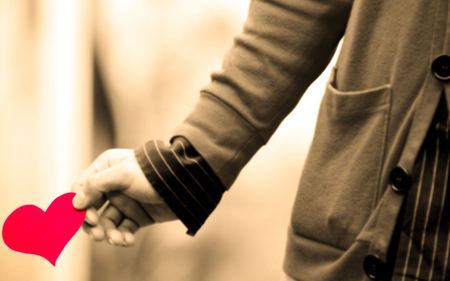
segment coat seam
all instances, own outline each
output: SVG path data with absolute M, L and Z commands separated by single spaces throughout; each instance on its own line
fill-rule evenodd
M 382 149 L 382 157 L 380 158 L 378 175 L 377 177 L 377 181 L 374 199 L 373 202 L 372 210 L 374 210 L 377 204 L 379 199 L 379 195 L 381 188 L 381 177 L 383 173 L 383 164 L 385 160 L 387 152 L 386 145 L 387 147 L 388 135 L 388 130 L 390 122 L 391 113 L 392 105 L 391 107 L 392 99 L 392 88 L 389 88 L 388 101 L 389 106 L 385 112 L 385 124 L 383 130 L 384 128 L 383 134 L 384 132 L 384 139 Z

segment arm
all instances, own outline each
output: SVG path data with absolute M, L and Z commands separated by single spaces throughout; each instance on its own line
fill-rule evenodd
M 333 1 L 329 0 L 254 0 L 251 4 L 248 17 L 242 33 L 236 37 L 235 43 L 225 56 L 222 70 L 212 74 L 212 82 L 201 91 L 200 99 L 193 111 L 175 131 L 174 138 L 181 136 L 185 137 L 205 161 L 226 189 L 230 188 L 240 171 L 262 145 L 266 144 L 283 119 L 291 112 L 309 86 L 322 72 L 329 63 L 340 40 L 344 33 L 350 12 L 352 2 L 348 0 Z M 195 233 L 206 219 L 201 217 L 200 223 L 179 217 L 188 228 L 190 233 Z M 168 199 L 168 204 L 173 210 L 182 208 L 181 203 Z M 172 192 L 163 186 L 158 192 L 180 194 L 181 201 L 189 196 L 176 192 Z M 200 207 L 193 206 L 184 211 L 184 215 Z
M 175 131 L 175 136 L 180 135 L 186 137 L 217 175 L 228 190 L 240 171 L 261 146 L 267 143 L 269 139 L 281 122 L 296 105 L 307 88 L 320 74 L 328 64 L 345 30 L 352 4 L 351 0 L 253 0 L 250 6 L 249 14 L 242 33 L 236 37 L 235 43 L 225 56 L 222 70 L 212 74 L 212 82 L 201 91 L 200 100 L 190 115 Z
M 212 82 L 201 91 L 200 100 L 190 115 L 175 131 L 174 137 L 183 136 L 189 141 L 226 190 L 230 187 L 243 167 L 262 145 L 266 144 L 280 123 L 296 105 L 307 88 L 320 74 L 329 62 L 345 30 L 352 4 L 352 0 L 254 0 L 251 4 L 248 17 L 242 33 L 236 37 L 234 45 L 225 56 L 222 70 L 212 74 Z M 139 161 L 139 166 L 149 181 L 138 188 L 160 196 L 189 229 L 190 233 L 196 233 L 213 208 L 202 215 L 200 209 L 206 206 L 194 205 L 197 197 L 191 198 L 186 193 L 193 193 L 190 186 L 186 185 L 188 190 L 181 188 L 176 191 L 167 186 L 157 174 L 148 157 L 144 157 L 145 151 L 137 149 L 136 156 Z M 116 189 L 138 201 L 149 203 L 145 198 L 134 195 L 125 185 Z M 101 195 L 107 194 L 113 190 L 91 184 L 87 190 L 100 190 Z M 93 205 L 98 198 L 87 195 L 88 199 L 85 204 L 76 206 L 82 208 Z M 151 141 L 143 145 L 156 152 L 156 148 Z M 166 169 L 165 177 L 178 177 Z M 188 213 L 196 213 L 197 222 Z M 174 197 L 181 198 L 178 202 Z M 121 175 L 116 168 L 117 175 Z M 184 205 L 184 209 L 179 206 Z

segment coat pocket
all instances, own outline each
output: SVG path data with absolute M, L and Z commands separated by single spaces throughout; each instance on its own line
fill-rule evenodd
M 371 214 L 375 203 L 386 140 L 390 103 L 391 87 L 387 85 L 362 91 L 348 92 L 338 91 L 334 86 L 335 68 L 327 84 L 325 93 L 321 103 L 314 136 L 302 174 L 292 216 L 292 227 L 296 234 L 346 250 L 351 245 Z

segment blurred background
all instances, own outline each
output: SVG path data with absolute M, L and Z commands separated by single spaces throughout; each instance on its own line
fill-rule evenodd
M 233 36 L 240 32 L 247 13 L 249 0 L 93 0 L 0 0 L 0 221 L 2 225 L 9 214 L 21 205 L 34 204 L 45 210 L 57 196 L 69 191 L 73 181 L 102 151 L 113 147 L 133 148 L 150 139 L 169 140 L 176 125 L 184 119 L 198 99 L 198 91 L 209 82 L 209 73 L 220 68 L 223 55 L 233 42 Z M 302 167 L 314 129 L 318 107 L 330 68 L 309 88 L 296 109 L 283 123 L 266 147 L 259 152 L 243 171 L 231 190 L 225 194 L 220 205 L 194 238 L 187 236 L 185 227 L 179 222 L 151 226 L 138 232 L 136 246 L 129 248 L 118 248 L 105 243 L 92 243 L 84 232 L 79 231 L 66 247 L 54 267 L 42 257 L 14 252 L 0 241 L 0 280 L 54 281 L 101 281 L 105 280 L 170 281 L 280 280 L 282 262 L 290 213 Z

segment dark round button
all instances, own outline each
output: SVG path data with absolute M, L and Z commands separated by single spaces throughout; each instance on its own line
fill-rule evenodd
M 369 255 L 364 259 L 364 263 L 363 265 L 365 272 L 370 279 L 375 280 L 381 280 L 385 277 L 386 269 L 386 265 L 377 257 L 373 255 Z
M 390 180 L 391 186 L 395 191 L 400 193 L 404 192 L 410 187 L 411 181 L 410 177 L 405 169 L 401 167 L 396 167 L 391 171 L 390 176 Z
M 446 55 L 441 55 L 434 60 L 432 64 L 432 70 L 434 75 L 439 79 L 445 81 L 450 79 L 450 56 Z

